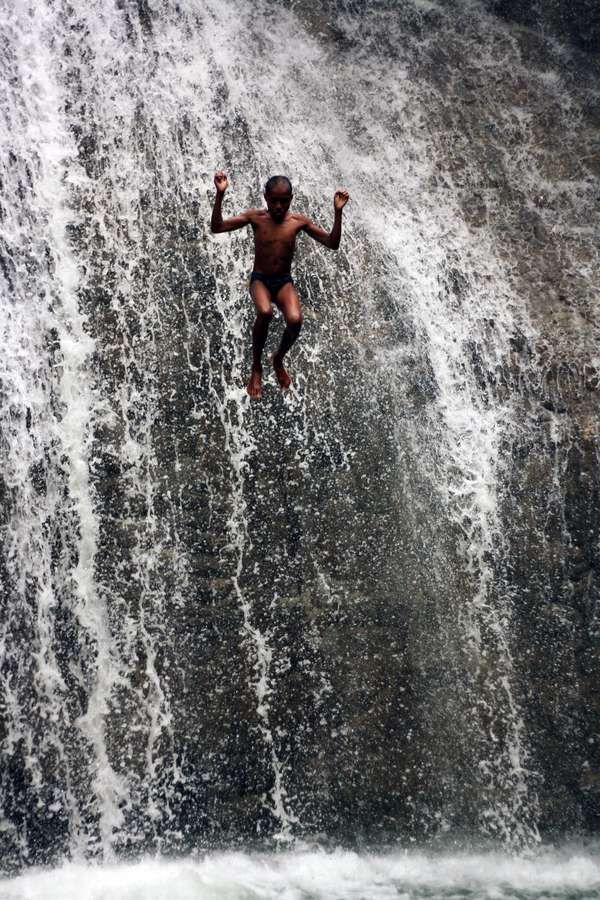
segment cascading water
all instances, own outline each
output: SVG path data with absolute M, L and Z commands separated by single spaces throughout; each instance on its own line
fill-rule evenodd
M 350 843 L 451 839 L 532 848 L 544 833 L 591 826 L 597 818 L 598 728 L 577 703 L 592 691 L 598 635 L 593 568 L 600 522 L 580 502 L 593 492 L 598 426 L 585 397 L 597 390 L 597 325 L 591 302 L 597 264 L 592 213 L 597 181 L 593 152 L 594 92 L 565 49 L 493 19 L 477 3 L 290 3 L 201 0 L 186 2 L 25 2 L 2 5 L 3 77 L 0 249 L 4 342 L 2 374 L 2 741 L 0 849 L 5 870 L 69 858 L 77 860 L 322 837 Z M 225 215 L 258 204 L 266 177 L 283 171 L 294 183 L 294 205 L 328 228 L 333 190 L 342 183 L 351 193 L 340 251 L 334 255 L 300 237 L 294 274 L 306 313 L 303 334 L 292 354 L 293 390 L 282 396 L 269 379 L 261 403 L 251 403 L 244 389 L 249 364 L 251 239 L 247 233 L 211 236 L 212 171 L 223 166 L 231 177 Z M 569 140 L 583 148 L 576 172 L 538 120 L 570 127 Z M 576 347 L 580 357 L 559 391 L 559 361 Z

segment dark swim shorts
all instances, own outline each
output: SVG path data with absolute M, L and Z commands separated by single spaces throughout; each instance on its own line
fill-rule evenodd
M 257 280 L 262 282 L 268 289 L 272 300 L 274 301 L 281 287 L 288 283 L 294 283 L 290 273 L 287 273 L 283 275 L 267 275 L 253 270 L 250 277 L 250 283 L 251 283 Z

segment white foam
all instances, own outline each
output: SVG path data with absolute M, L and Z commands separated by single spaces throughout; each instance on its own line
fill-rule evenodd
M 397 900 L 404 897 L 445 898 L 467 897 L 503 900 L 510 898 L 589 898 L 600 895 L 600 857 L 597 851 L 572 848 L 559 851 L 546 851 L 530 859 L 495 853 L 441 855 L 399 851 L 388 854 L 361 854 L 340 850 L 332 852 L 314 851 L 256 855 L 234 852 L 209 854 L 199 860 L 146 860 L 134 865 L 87 866 L 70 865 L 47 872 L 33 872 L 0 883 L 0 900 L 125 900 L 289 900 Z

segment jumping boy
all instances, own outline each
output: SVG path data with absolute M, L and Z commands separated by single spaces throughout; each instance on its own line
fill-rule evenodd
M 278 349 L 272 358 L 274 370 L 280 386 L 285 390 L 290 386 L 291 380 L 283 364 L 284 357 L 298 337 L 303 322 L 300 301 L 290 273 L 296 238 L 300 231 L 305 231 L 309 236 L 331 249 L 337 249 L 340 243 L 342 223 L 342 211 L 349 198 L 348 192 L 342 188 L 334 193 L 334 224 L 330 233 L 317 226 L 305 215 L 288 211 L 292 200 L 292 184 L 286 176 L 273 176 L 267 181 L 264 192 L 267 209 L 249 209 L 229 219 L 222 219 L 222 200 L 229 183 L 226 174 L 220 170 L 213 176 L 217 192 L 211 218 L 211 232 L 216 233 L 229 232 L 249 225 L 253 227 L 255 243 L 255 258 L 250 280 L 250 293 L 256 308 L 256 318 L 252 333 L 253 360 L 247 391 L 251 398 L 259 400 L 262 395 L 262 354 L 273 313 L 272 303 L 276 304 L 284 316 L 286 326 Z

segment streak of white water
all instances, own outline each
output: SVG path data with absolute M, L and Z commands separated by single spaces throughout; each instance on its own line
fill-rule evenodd
M 94 347 L 86 331 L 86 321 L 78 309 L 79 270 L 67 240 L 67 226 L 73 223 L 68 190 L 69 177 L 78 178 L 77 150 L 61 115 L 65 100 L 61 85 L 57 82 L 49 38 L 59 27 L 55 9 L 24 4 L 17 12 L 3 9 L 4 29 L 13 38 L 14 62 L 13 77 L 23 84 L 22 102 L 28 105 L 19 111 L 26 124 L 21 133 L 7 125 L 4 135 L 20 139 L 20 161 L 32 184 L 33 201 L 23 212 L 35 233 L 27 238 L 9 215 L 2 235 L 16 257 L 18 280 L 7 318 L 9 323 L 23 317 L 18 334 L 7 342 L 14 347 L 24 342 L 29 353 L 37 351 L 27 324 L 33 320 L 36 327 L 54 334 L 54 349 L 58 379 L 49 379 L 39 387 L 49 392 L 53 380 L 58 410 L 43 406 L 36 415 L 40 446 L 50 438 L 55 444 L 52 455 L 66 471 L 67 508 L 39 510 L 35 501 L 24 509 L 22 497 L 8 530 L 15 545 L 9 556 L 15 561 L 22 586 L 19 600 L 25 607 L 32 585 L 38 582 L 40 598 L 36 619 L 35 649 L 39 706 L 28 724 L 15 709 L 13 744 L 24 739 L 29 747 L 28 756 L 35 774 L 39 751 L 36 734 L 38 714 L 47 727 L 42 743 L 53 744 L 65 770 L 69 821 L 75 854 L 92 849 L 81 826 L 80 811 L 70 786 L 74 778 L 60 726 L 63 722 L 62 698 L 67 690 L 55 658 L 56 606 L 63 600 L 52 583 L 45 539 L 32 531 L 45 527 L 51 516 L 59 514 L 58 526 L 66 539 L 69 527 L 64 519 L 73 516 L 75 563 L 71 575 L 74 586 L 73 612 L 95 650 L 95 673 L 90 682 L 86 709 L 77 721 L 86 749 L 95 759 L 91 787 L 98 800 L 99 841 L 108 848 L 113 831 L 123 825 L 118 803 L 123 795 L 122 785 L 108 758 L 103 723 L 117 670 L 112 648 L 106 608 L 97 592 L 94 569 L 99 530 L 89 476 L 91 423 L 95 403 L 90 374 L 90 360 Z M 28 252 L 38 259 L 48 252 L 52 277 L 34 287 L 23 278 Z M 28 409 L 29 431 L 37 391 L 17 382 L 21 409 Z M 8 465 L 18 471 L 7 479 L 13 489 L 27 475 L 17 454 Z M 45 563 L 39 572 L 37 555 L 41 551 Z M 9 656 L 14 652 L 5 640 L 3 652 Z M 8 451 L 19 454 L 19 445 L 13 445 Z M 57 814 L 62 809 L 60 799 L 54 804 Z M 7 692 L 10 697 L 15 689 L 8 683 Z M 31 23 L 25 30 L 22 17 Z M 51 471 L 49 482 L 59 475 Z M 8 377 L 19 376 L 14 369 Z
M 243 634 L 254 675 L 253 684 L 260 732 L 270 758 L 273 776 L 273 783 L 270 793 L 271 802 L 266 805 L 278 824 L 275 839 L 285 843 L 292 839 L 292 827 L 297 818 L 289 810 L 283 778 L 283 765 L 278 753 L 270 721 L 271 668 L 273 652 L 268 631 L 263 631 L 255 624 L 253 604 L 245 595 L 241 583 L 246 555 L 253 547 L 246 520 L 246 503 L 244 497 L 244 484 L 248 461 L 257 450 L 257 446 L 248 429 L 246 411 L 251 399 L 243 389 L 231 389 L 226 382 L 221 384 L 223 401 L 215 391 L 215 399 L 225 434 L 225 448 L 230 460 L 232 477 L 232 497 L 231 512 L 227 522 L 227 536 L 235 556 L 235 572 L 232 577 L 233 588 L 243 616 Z M 238 382 L 244 379 L 241 326 L 239 312 L 228 301 L 228 291 L 224 297 L 218 289 L 216 297 L 225 332 L 229 337 L 231 346 L 235 348 L 232 362 L 233 378 Z

